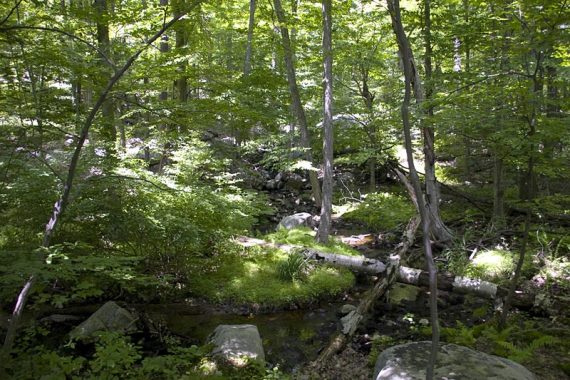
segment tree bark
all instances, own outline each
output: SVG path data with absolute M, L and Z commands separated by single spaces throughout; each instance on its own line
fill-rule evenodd
M 244 69 L 244 76 L 246 77 L 250 75 L 251 69 L 252 45 L 253 41 L 253 35 L 255 24 L 256 0 L 250 0 L 249 5 L 249 15 L 248 30 L 246 52 L 245 56 Z
M 274 7 L 277 18 L 280 25 L 279 27 L 281 35 L 288 82 L 293 112 L 301 133 L 301 147 L 305 150 L 304 155 L 306 160 L 312 164 L 313 159 L 311 151 L 311 140 L 306 117 L 301 100 L 299 89 L 297 83 L 294 63 L 294 59 L 288 29 L 286 26 L 286 18 L 281 4 L 281 0 L 274 0 Z M 309 177 L 315 203 L 319 208 L 322 201 L 320 187 L 316 170 L 309 170 Z
M 179 66 L 180 75 L 176 81 L 178 100 L 179 103 L 186 103 L 188 98 L 188 78 L 186 74 L 187 61 L 183 60 Z M 188 41 L 188 32 L 185 28 L 186 24 L 183 20 L 176 28 L 175 43 L 175 48 L 181 50 L 187 47 Z M 175 16 L 180 13 L 184 8 L 187 0 L 178 0 L 175 2 L 174 13 Z M 182 55 L 186 55 L 183 51 Z
M 160 174 L 162 174 L 167 160 L 170 145 L 167 141 L 163 147 L 157 171 Z M 167 33 L 161 36 L 159 47 L 160 53 L 166 53 L 170 50 L 169 39 Z M 168 101 L 168 87 L 162 90 L 159 95 L 159 101 L 164 102 Z M 169 3 L 169 0 L 160 0 L 159 2 L 160 6 L 167 7 Z M 165 132 L 169 126 L 164 123 L 159 127 L 161 131 Z
M 414 163 L 409 116 L 409 107 L 411 96 L 411 88 L 414 84 L 416 96 L 421 96 L 421 89 L 419 81 L 419 76 L 415 67 L 410 45 L 404 30 L 401 18 L 399 0 L 387 0 L 389 13 L 392 21 L 392 25 L 398 44 L 399 50 L 402 60 L 405 82 L 405 88 L 404 99 L 402 103 L 401 110 L 406 152 L 412 185 L 415 192 L 422 223 L 424 250 L 430 281 L 430 314 L 432 329 L 432 345 L 430 357 L 426 373 L 426 379 L 429 380 L 433 379 L 434 368 L 436 361 L 439 348 L 439 328 L 437 304 L 437 270 L 433 258 L 430 237 L 430 233 L 432 229 L 430 225 L 431 218 L 429 210 L 424 199 L 419 178 Z
M 101 52 L 100 59 L 100 63 L 102 74 L 98 79 L 98 96 L 104 89 L 106 84 L 112 76 L 112 72 L 105 62 L 106 59 L 111 57 L 111 48 L 109 30 L 109 16 L 107 0 L 94 0 L 94 6 L 96 13 L 96 22 L 98 47 Z M 101 133 L 105 142 L 110 150 L 114 151 L 117 138 L 117 130 L 115 124 L 115 105 L 112 97 L 108 97 L 102 105 L 102 112 L 103 120 Z
M 157 40 L 160 36 L 180 19 L 184 15 L 180 14 L 179 16 L 175 17 L 167 23 L 149 39 L 145 43 L 136 53 L 131 56 L 109 81 L 99 97 L 97 101 L 89 113 L 82 127 L 69 167 L 67 176 L 61 196 L 56 202 L 53 208 L 51 216 L 45 228 L 42 243 L 42 247 L 49 248 L 53 234 L 65 211 L 68 203 L 82 150 L 95 117 L 105 101 L 110 92 L 118 81 L 127 71 L 144 50 Z M 31 289 L 35 283 L 36 279 L 36 275 L 31 275 L 18 296 L 16 304 L 11 317 L 2 349 L 2 356 L 7 355 L 11 351 L 20 319 Z M 202 0 L 198 0 L 193 4 L 192 8 L 199 4 Z M 191 10 L 189 8 L 184 14 Z
M 504 224 L 505 220 L 504 203 L 504 185 L 503 181 L 504 175 L 504 164 L 502 158 L 497 156 L 499 154 L 495 152 L 493 160 L 493 224 L 495 228 L 501 228 Z
M 510 309 L 517 285 L 521 276 L 523 266 L 526 253 L 529 232 L 530 230 L 530 226 L 531 214 L 529 209 L 527 212 L 525 223 L 524 234 L 519 256 L 515 270 L 514 275 L 511 281 L 510 287 L 503 306 L 503 310 L 499 322 L 499 328 L 503 329 L 506 325 L 509 309 Z
M 434 111 L 433 106 L 429 103 L 432 97 L 433 91 L 432 64 L 431 59 L 432 54 L 431 37 L 431 11 L 430 0 L 424 0 L 424 34 L 425 56 L 424 62 L 426 83 L 425 90 L 425 99 L 423 90 L 421 86 L 421 79 L 413 61 L 413 55 L 410 49 L 410 54 L 412 62 L 413 72 L 414 93 L 418 106 L 423 107 L 424 100 L 428 103 L 427 107 L 424 111 L 425 117 L 421 122 L 422 128 L 424 153 L 425 169 L 426 202 L 429 216 L 431 220 L 430 229 L 432 236 L 437 240 L 441 242 L 447 242 L 453 239 L 453 235 L 441 218 L 439 209 L 440 193 L 435 172 L 435 135 L 432 123 Z
M 324 169 L 322 193 L 322 201 L 319 228 L 316 237 L 317 241 L 324 243 L 328 243 L 332 218 L 333 173 L 333 142 L 334 138 L 333 123 L 333 75 L 332 70 L 333 66 L 332 47 L 332 8 L 331 0 L 322 0 L 323 29 L 323 41 L 322 39 L 323 53 L 324 83 L 324 103 L 323 122 L 323 163 Z

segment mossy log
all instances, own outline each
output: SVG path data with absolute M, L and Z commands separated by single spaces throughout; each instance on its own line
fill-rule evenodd
M 236 240 L 244 246 L 263 246 L 281 249 L 287 252 L 297 252 L 312 260 L 350 269 L 357 272 L 387 277 L 387 265 L 380 260 L 370 259 L 360 256 L 349 256 L 324 252 L 311 248 L 304 248 L 303 246 L 273 243 L 258 239 L 241 237 Z M 491 282 L 458 276 L 448 273 L 438 273 L 438 289 L 465 294 L 471 294 L 482 298 L 493 299 L 506 295 L 506 290 Z M 399 266 L 395 277 L 396 281 L 418 286 L 429 286 L 429 277 L 427 272 L 420 269 Z M 401 257 L 408 250 L 418 225 L 416 218 L 412 218 L 406 231 L 404 240 L 397 254 Z M 533 304 L 528 296 L 518 295 L 514 304 L 518 306 Z

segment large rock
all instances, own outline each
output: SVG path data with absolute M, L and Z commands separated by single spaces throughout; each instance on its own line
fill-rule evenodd
M 261 362 L 265 362 L 265 355 L 260 335 L 256 326 L 244 324 L 246 325 L 221 325 L 217 326 L 212 335 L 209 341 L 215 345 L 211 353 L 215 356 L 220 357 L 227 362 L 238 367 L 246 364 L 248 360 L 255 360 Z
M 507 359 L 494 356 L 453 344 L 446 344 L 441 346 L 433 379 L 444 380 L 538 380 L 533 374 L 521 365 Z M 426 369 L 431 347 L 431 341 L 422 341 L 394 346 L 382 352 L 377 359 L 373 380 L 385 379 L 410 380 L 424 380 L 426 375 Z
M 286 229 L 292 229 L 296 228 L 300 226 L 306 226 L 313 227 L 314 223 L 313 219 L 311 214 L 303 212 L 304 213 L 299 213 L 287 216 L 286 216 L 278 223 L 277 229 L 285 228 Z
M 88 338 L 98 331 L 108 331 L 124 333 L 132 332 L 136 330 L 135 324 L 137 320 L 130 312 L 119 306 L 114 301 L 109 301 L 100 308 L 87 319 L 69 333 L 72 338 Z

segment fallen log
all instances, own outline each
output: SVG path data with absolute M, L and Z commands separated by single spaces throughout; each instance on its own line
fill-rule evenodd
M 386 264 L 378 260 L 366 258 L 362 256 L 350 256 L 328 253 L 314 249 L 296 245 L 273 243 L 258 239 L 241 237 L 236 240 L 244 246 L 251 246 L 255 245 L 281 249 L 287 252 L 297 251 L 309 259 L 341 267 L 348 268 L 354 271 L 374 275 L 383 275 L 386 271 Z M 506 288 L 500 288 L 495 284 L 487 281 L 459 276 L 439 272 L 438 277 L 438 289 L 465 294 L 471 294 L 483 298 L 492 299 L 505 296 L 507 292 Z M 396 281 L 417 286 L 429 287 L 429 277 L 427 272 L 420 269 L 400 266 L 396 272 Z M 404 240 L 397 253 L 401 258 L 409 248 L 414 234 L 410 232 L 418 228 L 418 222 L 417 218 L 412 218 L 406 231 Z M 532 306 L 532 301 L 529 297 L 518 293 L 514 302 L 517 307 Z
M 239 244 L 246 247 L 257 246 L 280 249 L 289 253 L 295 252 L 303 255 L 308 259 L 323 263 L 326 263 L 334 266 L 346 268 L 359 272 L 375 275 L 385 272 L 387 266 L 382 262 L 375 259 L 367 258 L 363 256 L 350 256 L 325 252 L 318 250 L 298 245 L 294 245 L 268 242 L 264 240 L 240 236 L 234 240 Z

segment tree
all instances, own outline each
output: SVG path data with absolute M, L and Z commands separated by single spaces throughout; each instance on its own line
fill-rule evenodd
M 323 115 L 323 165 L 324 169 L 322 199 L 321 215 L 319 227 L 316 238 L 320 243 L 327 243 L 329 237 L 332 214 L 333 173 L 333 83 L 332 30 L 332 23 L 331 0 L 322 0 L 323 29 L 323 43 L 324 95 L 323 106 L 324 110 Z
M 433 379 L 434 369 L 439 349 L 439 342 L 440 338 L 437 303 L 437 269 L 434 263 L 430 239 L 431 223 L 432 219 L 429 214 L 429 209 L 425 201 L 420 182 L 414 163 L 411 135 L 410 117 L 409 107 L 411 96 L 412 86 L 417 87 L 419 86 L 417 73 L 410 45 L 404 30 L 401 18 L 401 14 L 399 0 L 388 0 L 388 8 L 392 21 L 393 28 L 397 39 L 403 67 L 405 82 L 405 88 L 404 97 L 401 108 L 403 126 L 406 152 L 412 185 L 414 189 L 415 197 L 417 201 L 422 223 L 423 241 L 425 257 L 427 263 L 430 283 L 430 313 L 432 329 L 432 347 L 426 375 L 427 380 Z M 415 91 L 420 94 L 420 90 Z
M 413 82 L 414 90 L 414 96 L 419 107 L 427 107 L 423 110 L 426 116 L 421 120 L 422 128 L 424 153 L 425 171 L 426 202 L 430 219 L 430 223 L 431 233 L 435 239 L 444 242 L 450 241 L 454 236 L 441 218 L 439 209 L 440 193 L 435 172 L 436 155 L 435 154 L 435 135 L 432 123 L 434 112 L 434 108 L 430 103 L 433 92 L 432 63 L 431 20 L 431 9 L 430 0 L 424 0 L 424 33 L 425 55 L 424 63 L 426 82 L 427 84 L 425 94 L 421 84 L 421 79 L 419 75 L 419 71 L 415 68 L 415 63 L 411 62 L 414 69 L 414 78 Z M 410 52 L 412 61 L 414 57 Z M 424 104 L 424 97 L 427 105 Z
M 293 111 L 296 121 L 301 133 L 301 147 L 305 150 L 304 154 L 305 158 L 309 163 L 313 162 L 311 150 L 311 140 L 308 127 L 307 120 L 301 99 L 299 89 L 297 84 L 296 75 L 294 64 L 294 58 L 285 15 L 282 5 L 280 0 L 274 0 L 274 5 L 281 35 L 288 82 Z M 320 187 L 316 171 L 312 169 L 308 172 L 314 199 L 316 205 L 320 206 L 322 201 Z
M 250 0 L 249 9 L 249 18 L 248 27 L 247 42 L 245 58 L 244 69 L 244 76 L 246 77 L 250 74 L 251 70 L 251 59 L 252 53 L 253 35 L 255 24 L 255 20 L 256 0 Z

